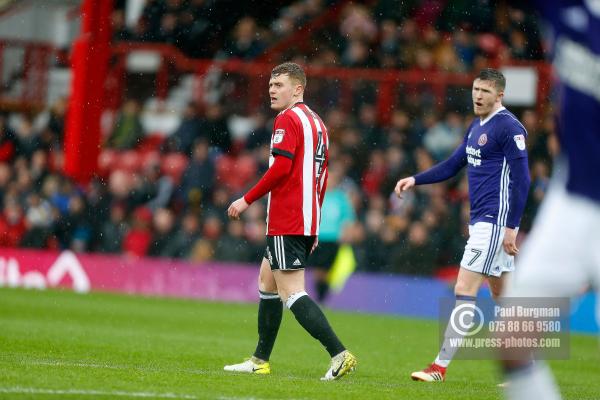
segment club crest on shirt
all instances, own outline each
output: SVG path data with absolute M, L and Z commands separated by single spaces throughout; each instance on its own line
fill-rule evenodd
M 525 139 L 524 135 L 520 134 L 521 135 L 515 135 L 513 138 L 519 150 L 525 150 L 526 146 Z
M 285 133 L 285 130 L 283 129 L 277 129 L 274 134 L 273 141 L 274 144 L 277 144 L 282 142 L 283 141 L 283 137 Z
M 484 146 L 487 142 L 487 137 L 486 133 L 483 133 L 478 139 L 478 145 L 480 146 Z

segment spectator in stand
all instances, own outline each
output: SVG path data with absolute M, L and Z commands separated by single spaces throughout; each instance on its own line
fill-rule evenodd
M 183 153 L 189 156 L 192 154 L 192 147 L 197 139 L 203 135 L 202 126 L 202 122 L 198 115 L 197 109 L 198 107 L 196 103 L 191 102 L 186 105 L 184 110 L 181 122 L 177 129 L 166 139 L 163 145 L 163 151 L 168 152 L 173 151 Z
M 361 179 L 361 187 L 366 196 L 370 197 L 378 195 L 382 192 L 382 186 L 386 179 L 387 175 L 387 170 L 385 154 L 382 150 L 376 149 L 371 152 L 368 165 L 365 170 Z
M 231 220 L 233 221 L 228 221 L 226 233 L 220 237 L 218 241 L 215 244 L 215 260 L 231 262 L 242 260 L 249 260 L 252 253 L 252 249 L 244 236 L 244 222 L 240 220 Z
M 178 189 L 178 199 L 186 203 L 194 205 L 198 205 L 212 197 L 212 192 L 215 182 L 215 168 L 214 163 L 209 156 L 209 150 L 208 143 L 205 138 L 200 138 L 195 143 L 193 149 L 192 156 L 183 174 L 181 183 Z
M 0 162 L 7 162 L 11 161 L 15 154 L 16 146 L 14 135 L 7 125 L 5 116 L 0 115 Z
M 113 12 L 111 17 L 112 23 L 113 41 L 127 41 L 133 39 L 133 35 L 126 25 L 125 22 L 125 14 L 123 10 L 118 9 Z
M 252 17 L 246 16 L 239 20 L 233 32 L 232 37 L 224 49 L 224 55 L 228 58 L 252 59 L 261 54 L 264 50 L 266 46 L 261 37 L 256 25 L 256 21 Z
M 0 216 L 0 247 L 16 247 L 19 245 L 26 230 L 25 222 L 22 208 L 18 203 L 13 200 L 6 202 Z
M 25 220 L 27 231 L 23 237 L 21 244 L 23 247 L 42 248 L 46 247 L 51 236 L 51 231 L 53 223 L 60 216 L 52 207 L 49 202 L 42 198 L 39 194 L 34 192 L 27 197 L 27 204 Z
M 27 115 L 22 115 L 15 132 L 16 155 L 25 157 L 26 159 L 30 159 L 33 153 L 40 148 L 40 143 L 39 136 L 35 130 L 32 118 Z
M 123 241 L 122 249 L 126 255 L 134 257 L 142 257 L 149 253 L 148 252 L 152 239 L 151 225 L 153 216 L 152 211 L 144 207 L 139 207 L 134 212 L 131 219 L 131 229 L 126 234 Z
M 3 163 L 3 161 L 0 165 L 0 204 L 5 204 L 5 198 L 9 188 L 12 184 L 13 173 L 13 169 L 11 167 L 8 163 Z
M 156 41 L 163 43 L 174 45 L 177 45 L 180 38 L 179 35 L 179 31 L 177 25 L 177 16 L 172 13 L 165 13 L 161 18 L 160 28 L 157 35 Z
M 252 150 L 256 149 L 266 144 L 268 145 L 270 143 L 271 135 L 271 131 L 267 127 L 267 119 L 266 115 L 262 112 L 258 111 L 252 115 L 253 123 L 253 129 L 249 134 L 246 140 L 245 144 L 247 149 Z
M 61 248 L 73 250 L 77 252 L 81 252 L 88 249 L 92 231 L 91 227 L 86 219 L 85 208 L 86 206 L 83 197 L 77 193 L 69 197 L 67 212 L 55 221 L 53 232 Z
M 424 146 L 436 161 L 440 161 L 448 157 L 462 139 L 464 130 L 462 117 L 456 112 L 448 111 L 444 117 L 444 119 L 438 122 L 426 131 L 424 137 Z
M 391 256 L 392 270 L 395 272 L 414 275 L 431 275 L 435 266 L 434 262 L 435 256 L 435 252 L 429 237 L 429 234 L 424 223 L 420 222 L 414 222 L 409 228 L 407 237 L 401 238 L 395 247 Z
M 200 222 L 196 213 L 192 212 L 186 212 L 181 219 L 180 225 L 176 230 L 172 241 L 166 250 L 166 256 L 178 258 L 189 258 L 191 254 L 194 244 L 201 238 L 200 227 Z
M 169 204 L 174 188 L 174 184 L 173 180 L 170 176 L 161 174 L 161 169 L 160 164 L 156 161 L 151 161 L 143 168 L 140 175 L 135 175 L 133 185 L 129 194 L 129 201 L 135 206 L 143 206 L 148 208 L 152 211 L 165 207 Z
M 100 252 L 107 253 L 121 253 L 123 241 L 129 229 L 126 219 L 126 209 L 123 204 L 115 203 L 110 208 L 110 216 L 108 220 L 103 223 L 100 232 L 99 242 L 97 248 Z
M 161 208 L 156 210 L 153 216 L 153 233 L 151 243 L 149 247 L 147 255 L 151 256 L 166 257 L 173 257 L 171 249 L 174 247 L 175 231 L 175 216 L 171 210 L 165 208 Z
M 31 176 L 35 190 L 38 191 L 42 188 L 43 183 L 49 174 L 48 157 L 48 153 L 43 150 L 38 150 L 33 153 L 30 164 L 30 170 Z
M 211 23 L 211 12 L 210 1 L 202 0 L 191 0 L 188 5 L 179 15 L 180 42 L 179 46 L 186 55 L 193 57 L 208 57 L 212 56 L 211 49 L 216 41 L 215 32 L 212 28 Z
M 117 117 L 115 125 L 106 143 L 107 147 L 122 150 L 135 148 L 140 143 L 144 136 L 143 128 L 140 119 L 140 111 L 138 102 L 130 98 L 129 100 L 125 101 L 120 112 Z
M 211 149 L 218 153 L 227 153 L 230 151 L 232 143 L 231 137 L 226 120 L 223 114 L 223 109 L 221 105 L 217 104 L 208 104 L 205 109 L 205 114 L 203 118 L 201 118 L 201 135 L 208 137 Z
M 387 145 L 383 131 L 378 121 L 377 109 L 373 104 L 365 103 L 359 108 L 359 117 L 357 123 L 357 125 L 368 147 L 371 148 L 384 149 Z
M 144 25 L 146 30 L 149 34 L 147 40 L 154 40 L 154 37 L 158 37 L 158 32 L 160 28 L 160 24 L 162 15 L 166 12 L 166 5 L 164 0 L 147 0 L 143 9 L 140 23 L 137 25 Z

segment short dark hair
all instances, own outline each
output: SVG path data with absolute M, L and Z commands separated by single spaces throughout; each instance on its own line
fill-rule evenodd
M 476 79 L 488 81 L 492 81 L 498 91 L 504 91 L 506 84 L 506 79 L 504 75 L 498 70 L 490 68 L 485 68 L 480 71 L 476 78 Z
M 306 87 L 307 80 L 305 73 L 303 69 L 299 64 L 291 62 L 286 62 L 273 68 L 270 76 L 277 76 L 283 74 L 288 74 L 289 77 L 304 87 Z

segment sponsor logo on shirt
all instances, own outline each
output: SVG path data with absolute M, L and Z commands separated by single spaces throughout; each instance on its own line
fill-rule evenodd
M 283 129 L 277 129 L 275 132 L 274 136 L 273 141 L 274 144 L 278 144 L 282 142 L 283 141 L 283 137 L 285 133 L 285 130 Z
M 525 139 L 524 135 L 520 134 L 521 135 L 515 135 L 513 138 L 519 150 L 525 150 L 526 146 Z
M 475 148 L 471 146 L 467 146 L 466 148 L 467 160 L 468 163 L 476 167 L 481 165 L 482 162 L 481 157 L 481 149 L 475 149 Z

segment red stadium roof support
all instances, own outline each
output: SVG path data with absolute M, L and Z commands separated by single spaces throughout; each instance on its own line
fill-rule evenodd
M 110 55 L 112 0 L 101 1 L 85 0 L 82 5 L 82 21 L 81 34 L 73 45 L 72 62 L 72 68 L 73 74 L 69 104 L 69 111 L 67 115 L 65 138 L 65 173 L 78 182 L 85 183 L 96 173 L 100 146 L 100 120 L 103 109 L 104 82 L 106 82 L 108 63 Z

